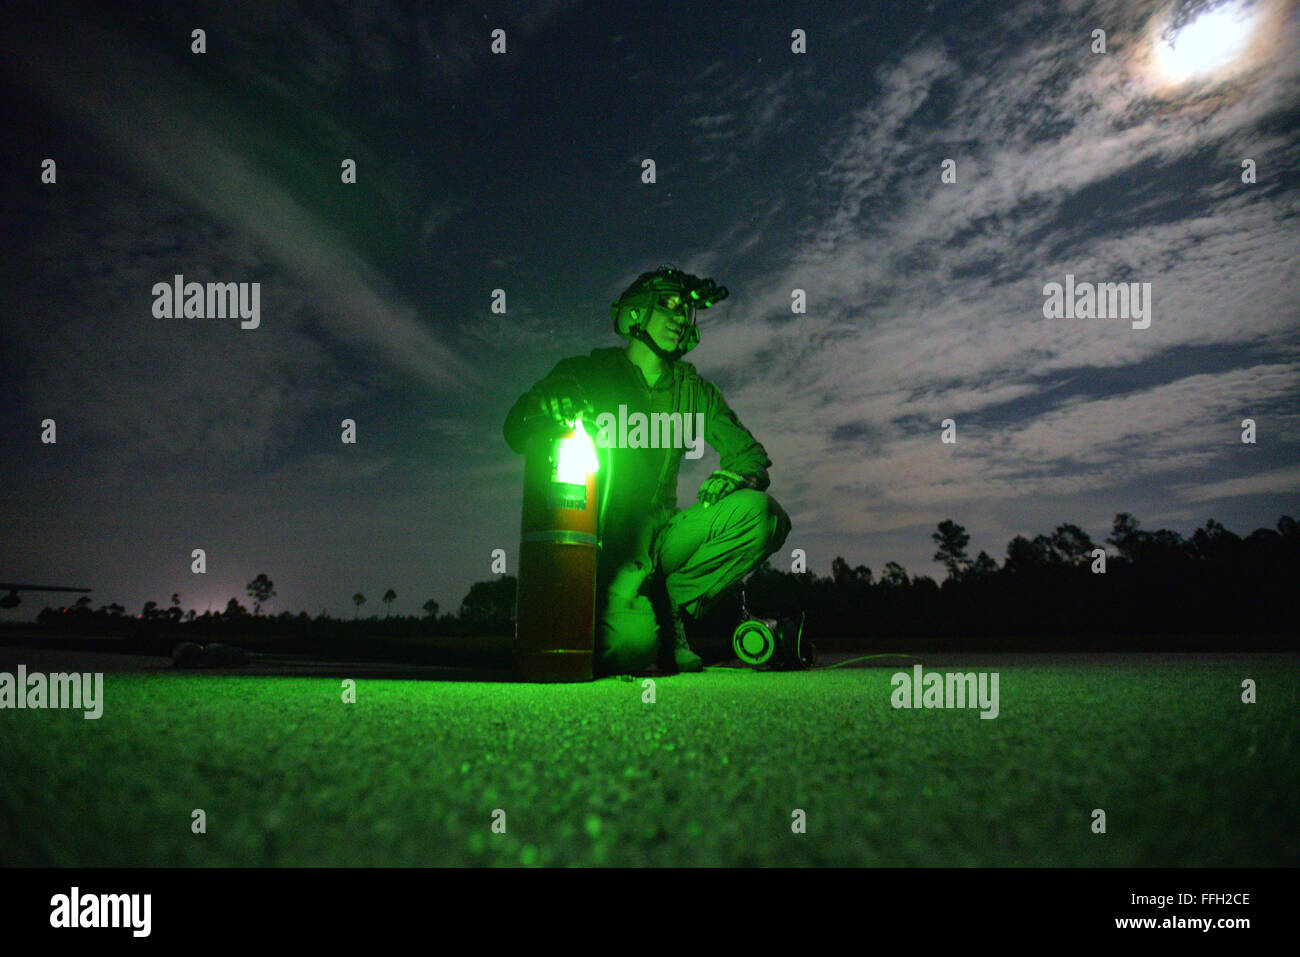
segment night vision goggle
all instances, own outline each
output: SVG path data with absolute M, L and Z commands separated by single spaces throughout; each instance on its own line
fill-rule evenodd
M 696 306 L 689 298 L 685 298 L 677 291 L 661 292 L 657 298 L 657 306 L 664 311 L 683 318 L 688 322 L 695 322 L 696 312 Z

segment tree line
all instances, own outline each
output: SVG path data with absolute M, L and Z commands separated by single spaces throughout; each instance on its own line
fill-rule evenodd
M 815 634 L 863 638 L 929 637 L 954 639 L 995 636 L 1126 635 L 1292 635 L 1294 588 L 1300 577 L 1300 523 L 1284 515 L 1274 528 L 1260 528 L 1243 538 L 1212 519 L 1188 537 L 1167 529 L 1146 532 L 1130 513 L 1117 514 L 1104 548 L 1075 524 L 1061 524 L 1049 534 L 1013 537 L 1000 564 L 984 551 L 968 557 L 969 534 L 951 519 L 940 522 L 931 537 L 947 577 L 940 583 L 925 575 L 911 576 L 896 562 L 886 564 L 879 579 L 866 567 L 835 558 L 830 578 L 781 572 L 768 565 L 753 573 L 746 591 L 750 610 L 769 618 L 806 611 Z
M 360 617 L 360 610 L 368 602 L 363 592 L 353 594 L 354 617 L 348 620 L 331 616 L 323 609 L 315 617 L 302 610 L 295 614 L 285 611 L 272 615 L 263 613 L 264 608 L 276 594 L 273 581 L 263 572 L 245 586 L 253 610 L 231 596 L 223 611 L 182 611 L 179 593 L 172 593 L 170 606 L 164 608 L 155 601 L 147 601 L 136 616 L 129 615 L 125 606 L 115 602 L 92 608 L 90 599 L 83 595 L 69 607 L 42 609 L 35 621 L 54 630 L 120 633 L 125 631 L 153 633 L 170 632 L 207 636 L 243 634 L 305 636 L 324 633 L 357 635 L 376 632 L 398 636 L 511 633 L 517 580 L 509 575 L 473 584 L 456 613 L 439 615 L 439 603 L 431 598 L 422 604 L 423 616 L 391 616 L 391 604 L 398 596 L 391 587 L 380 597 L 388 610 L 384 617 Z
M 983 551 L 969 558 L 969 534 L 952 519 L 940 522 L 931 537 L 946 575 L 942 583 L 926 575 L 911 576 L 901 564 L 888 561 L 878 578 L 864 565 L 851 566 L 841 555 L 832 562 L 831 576 L 781 571 L 769 562 L 752 573 L 745 586 L 747 607 L 754 614 L 769 618 L 806 614 L 811 635 L 846 645 L 869 645 L 873 639 L 913 637 L 960 640 L 990 636 L 1135 635 L 1292 635 L 1294 588 L 1300 580 L 1300 524 L 1289 515 L 1242 538 L 1212 518 L 1188 538 L 1168 529 L 1145 531 L 1130 513 L 1119 513 L 1105 542 L 1096 544 L 1082 528 L 1068 523 L 1032 538 L 1016 535 L 1007 545 L 1001 563 Z M 273 582 L 263 573 L 247 585 L 253 612 L 232 597 L 223 612 L 181 613 L 176 593 L 166 610 L 149 601 L 135 620 L 116 602 L 92 611 L 85 596 L 69 609 L 45 609 L 36 620 L 59 630 L 111 630 L 125 622 L 205 635 L 238 634 L 291 635 L 512 635 L 517 580 L 507 574 L 473 584 L 456 613 L 439 616 L 437 601 L 424 602 L 424 616 L 358 617 L 366 596 L 354 594 L 354 618 L 261 613 L 275 594 Z M 738 587 L 717 604 L 704 623 L 720 634 L 735 625 Z M 380 599 L 390 607 L 397 594 L 389 588 Z

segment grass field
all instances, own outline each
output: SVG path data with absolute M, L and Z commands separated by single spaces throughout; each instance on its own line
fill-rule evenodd
M 938 865 L 1243 866 L 1295 864 L 1300 858 L 1300 758 L 1296 744 L 1300 658 L 1282 655 L 1069 657 L 957 657 L 928 656 L 929 669 L 998 671 L 1000 715 L 987 721 L 975 710 L 894 710 L 890 678 L 905 665 L 777 674 L 725 669 L 657 679 L 655 703 L 644 703 L 641 680 L 543 686 L 491 681 L 357 679 L 356 704 L 342 703 L 340 676 L 238 675 L 141 670 L 106 673 L 103 718 L 85 721 L 80 711 L 0 710 L 0 860 L 9 865 L 101 866 L 168 865 Z M 40 663 L 8 648 L 0 670 Z M 1258 683 L 1258 704 L 1240 701 L 1245 677 Z M 190 831 L 195 808 L 206 812 L 206 834 Z M 1095 808 L 1106 813 L 1106 834 L 1091 831 Z M 806 833 L 791 832 L 796 808 L 806 813 Z M 504 811 L 505 834 L 491 829 L 496 809 Z

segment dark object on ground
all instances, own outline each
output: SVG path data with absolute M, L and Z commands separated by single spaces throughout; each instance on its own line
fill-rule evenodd
M 182 642 L 175 646 L 172 652 L 173 666 L 180 669 L 194 668 L 199 666 L 203 651 L 202 645 L 192 642 Z
M 250 662 L 251 654 L 245 650 L 236 646 L 213 642 L 204 646 L 201 662 L 201 667 L 223 668 L 244 666 Z
M 237 668 L 249 664 L 252 657 L 251 653 L 239 647 L 215 642 L 203 646 L 190 642 L 183 642 L 175 647 L 172 654 L 174 666 L 181 669 L 204 668 Z

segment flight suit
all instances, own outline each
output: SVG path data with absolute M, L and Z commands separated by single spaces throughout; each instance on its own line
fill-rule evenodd
M 588 355 L 564 359 L 517 401 L 507 415 L 503 430 L 509 448 L 522 455 L 533 429 L 553 427 L 538 405 L 548 386 L 567 377 L 576 382 L 597 413 L 629 417 L 636 413 L 682 413 L 682 420 L 703 413 L 703 439 L 720 454 L 720 468 L 744 476 L 746 484 L 707 508 L 698 502 L 685 510 L 677 508 L 677 478 L 686 448 L 628 448 L 618 442 L 597 452 L 602 464 L 601 548 L 598 560 L 596 591 L 596 667 L 600 674 L 642 672 L 657 660 L 666 614 L 700 617 L 711 601 L 782 546 L 790 530 L 790 520 L 779 504 L 765 492 L 771 483 L 766 468 L 772 464 L 763 447 L 740 422 L 715 385 L 700 376 L 693 365 L 677 359 L 652 387 L 622 347 L 596 348 Z

